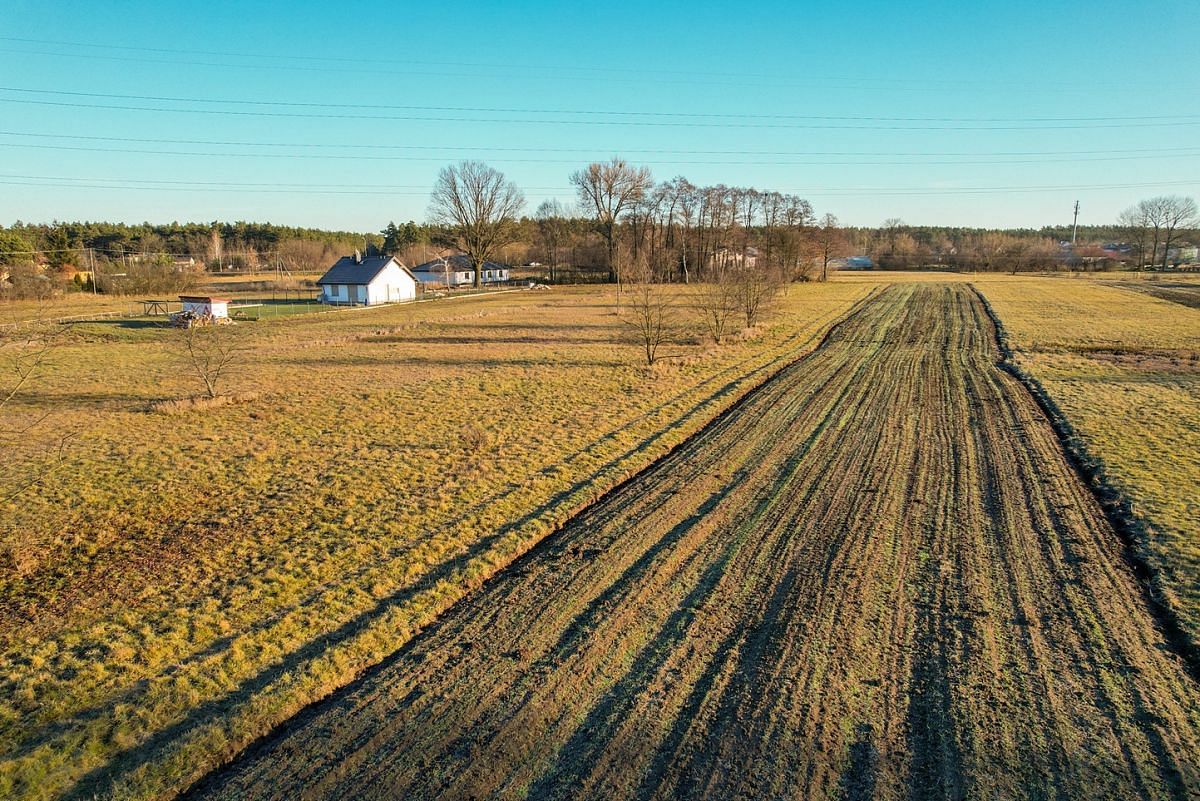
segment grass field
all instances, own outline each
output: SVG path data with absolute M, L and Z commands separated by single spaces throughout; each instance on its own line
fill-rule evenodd
M 1079 278 L 867 273 L 793 288 L 769 325 L 718 348 L 688 333 L 664 363 L 646 369 L 613 311 L 612 287 L 498 294 L 240 323 L 226 330 L 243 349 L 224 388 L 232 404 L 172 404 L 201 390 L 179 355 L 178 334 L 146 320 L 93 320 L 64 328 L 49 371 L 4 412 L 70 438 L 64 462 L 22 465 L 51 478 L 0 510 L 0 798 L 166 798 L 296 712 L 385 658 L 605 491 L 680 443 L 754 386 L 810 349 L 851 308 L 864 309 L 831 345 L 728 421 L 638 484 L 647 500 L 604 501 L 548 549 L 569 571 L 536 557 L 448 619 L 353 699 L 370 722 L 396 700 L 395 687 L 443 674 L 452 695 L 431 695 L 412 710 L 446 723 L 423 734 L 385 726 L 380 748 L 426 748 L 435 772 L 422 777 L 349 745 L 362 731 L 332 727 L 347 773 L 312 792 L 332 795 L 358 778 L 429 794 L 437 777 L 452 781 L 460 753 L 527 755 L 528 766 L 507 777 L 462 773 L 457 789 L 552 790 L 648 769 L 637 798 L 684 789 L 762 794 L 804 764 L 812 796 L 950 795 L 969 786 L 1000 797 L 1097 786 L 1143 798 L 1178 797 L 1195 781 L 1196 700 L 1165 656 L 1117 551 L 1119 543 L 1071 477 L 1028 399 L 994 369 L 989 325 L 963 283 L 975 282 L 1003 321 L 1021 364 L 1042 382 L 1130 498 L 1151 535 L 1148 548 L 1190 633 L 1200 634 L 1200 313 L 1154 281 L 1126 275 Z M 512 725 L 470 747 L 442 739 L 477 713 L 536 728 L 511 695 L 543 681 L 563 755 L 531 754 Z M 719 758 L 754 767 L 753 784 L 730 789 L 697 739 L 705 728 L 748 740 Z M 270 756 L 207 788 L 227 793 L 265 775 L 283 793 L 308 781 Z M 52 306 L 10 305 L 4 314 L 53 317 L 101 311 L 77 295 Z M 497 644 L 533 619 L 548 621 L 525 648 Z M 500 599 L 520 610 L 509 620 L 473 617 Z M 463 684 L 480 679 L 477 710 L 453 701 Z M 663 712 L 652 733 L 616 719 Z M 244 299 L 264 290 L 240 278 L 222 289 Z M 677 756 L 639 764 L 644 741 Z M 684 709 L 702 721 L 686 732 L 670 721 Z M 756 719 L 745 699 L 780 698 Z M 775 667 L 771 677 L 749 669 L 746 653 Z M 553 637 L 564 645 L 549 663 L 537 653 Z M 596 636 L 554 630 L 575 618 Z M 590 680 L 553 679 L 564 663 Z M 489 675 L 479 659 L 513 667 Z M 311 756 L 304 728 L 289 734 Z M 810 566 L 780 575 L 780 563 Z M 868 721 L 882 707 L 890 724 Z
M 1200 787 L 1200 688 L 1163 640 L 1143 595 L 1097 502 L 1069 465 L 1048 422 L 1023 386 L 997 366 L 996 334 L 977 296 L 963 283 L 891 285 L 835 330 L 826 344 L 650 470 L 594 506 L 346 693 L 308 712 L 190 796 L 195 799 L 670 798 L 1092 798 L 1183 799 Z
M 794 286 L 775 320 L 754 335 L 718 348 L 694 342 L 671 348 L 672 359 L 651 369 L 639 366 L 636 346 L 618 343 L 623 328 L 612 312 L 612 290 L 529 292 L 240 324 L 227 329 L 245 350 L 225 388 L 243 402 L 170 414 L 152 411 L 156 403 L 199 392 L 165 329 L 104 321 L 71 326 L 43 381 L 20 396 L 15 415 L 39 418 L 72 437 L 65 461 L 45 484 L 6 506 L 0 536 L 0 798 L 120 798 L 167 796 L 288 716 L 391 653 L 438 614 L 617 481 L 666 452 L 771 372 L 811 348 L 830 324 L 872 291 L 868 283 Z
M 1156 281 L 1046 279 L 1024 282 L 980 282 L 980 286 L 1001 318 L 1017 349 L 1016 360 L 1041 382 L 1083 438 L 1089 453 L 1103 462 L 1109 478 L 1126 492 L 1147 532 L 1146 555 L 1165 578 L 1165 592 L 1195 642 L 1200 642 L 1200 311 L 1181 302 L 1155 297 L 1156 292 L 1129 290 L 1128 283 L 1154 288 Z

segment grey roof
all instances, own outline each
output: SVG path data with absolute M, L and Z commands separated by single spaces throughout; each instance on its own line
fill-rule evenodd
M 403 270 L 411 275 L 411 271 L 395 258 L 390 256 L 366 257 L 357 262 L 350 255 L 341 258 L 318 280 L 316 284 L 348 284 L 353 285 L 360 284 L 365 285 L 370 283 L 389 263 L 394 261 Z
M 469 257 L 461 254 L 446 257 L 445 260 L 452 271 L 469 271 L 474 269 Z M 443 273 L 442 259 L 435 259 L 413 267 L 413 272 L 424 272 Z M 483 264 L 483 270 L 508 269 L 508 266 L 488 261 Z

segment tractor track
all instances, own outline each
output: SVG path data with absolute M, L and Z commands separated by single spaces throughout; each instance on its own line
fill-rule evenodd
M 187 793 L 193 799 L 657 798 L 1200 798 L 1200 689 L 1162 634 L 1103 510 L 1076 473 L 1041 409 L 1017 379 L 1001 368 L 996 329 L 981 300 L 968 286 L 892 285 L 836 327 L 809 357 L 784 369 L 707 428 L 591 507 L 441 618 L 377 671 L 307 712 Z

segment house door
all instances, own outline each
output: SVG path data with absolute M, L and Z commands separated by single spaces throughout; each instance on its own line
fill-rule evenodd
M 356 299 L 358 303 L 366 304 L 367 300 L 367 287 L 364 285 L 358 285 L 355 287 Z

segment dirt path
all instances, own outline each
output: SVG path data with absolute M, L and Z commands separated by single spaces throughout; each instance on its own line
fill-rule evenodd
M 358 685 L 312 711 L 193 792 L 194 797 L 239 799 L 604 798 L 1189 798 L 1200 793 L 1200 690 L 1162 641 L 1102 512 L 1067 463 L 1052 432 L 1025 390 L 998 367 L 992 328 L 978 300 L 966 286 L 896 284 L 835 331 L 827 345 L 762 388 L 750 400 L 633 483 L 586 512 Z

